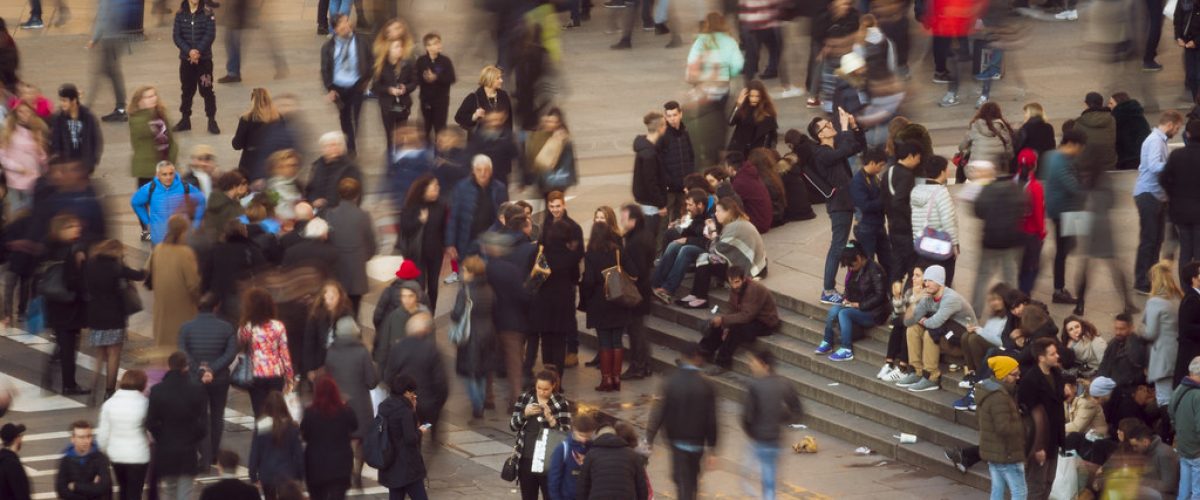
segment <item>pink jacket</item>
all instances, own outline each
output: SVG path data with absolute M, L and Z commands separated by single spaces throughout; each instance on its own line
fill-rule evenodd
M 6 181 L 9 188 L 22 191 L 29 191 L 33 189 L 36 181 L 44 172 L 47 160 L 47 154 L 37 142 L 33 133 L 30 129 L 18 126 L 11 137 L 7 146 L 0 148 L 0 163 L 3 167 Z

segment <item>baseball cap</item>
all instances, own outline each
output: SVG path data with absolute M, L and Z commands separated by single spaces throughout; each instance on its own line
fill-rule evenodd
M 0 440 L 5 444 L 11 443 L 22 434 L 26 431 L 26 427 L 22 424 L 6 423 L 0 429 Z

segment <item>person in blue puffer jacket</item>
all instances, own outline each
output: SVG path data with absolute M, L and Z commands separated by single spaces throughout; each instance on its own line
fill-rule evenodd
M 589 449 L 593 435 L 598 425 L 595 419 L 590 414 L 580 414 L 573 419 L 572 430 L 550 458 L 548 481 L 549 485 L 549 500 L 572 500 L 577 498 L 576 484 L 585 457 Z
M 192 221 L 194 226 L 198 226 L 202 219 L 206 204 L 201 190 L 181 181 L 176 172 L 175 165 L 168 161 L 161 161 L 156 166 L 156 178 L 138 189 L 131 198 L 130 203 L 140 222 L 149 227 L 151 244 L 156 245 L 165 237 L 168 219 L 185 205 L 187 210 L 193 211 Z

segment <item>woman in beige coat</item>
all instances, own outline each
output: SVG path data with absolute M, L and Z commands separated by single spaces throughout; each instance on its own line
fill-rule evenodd
M 200 279 L 196 254 L 185 242 L 191 224 L 187 217 L 177 213 L 169 218 L 166 238 L 154 248 L 150 262 L 150 284 L 154 293 L 153 328 L 157 346 L 166 348 L 175 349 L 178 344 L 179 331 L 182 324 L 193 319 L 197 313 L 197 306 L 200 295 Z

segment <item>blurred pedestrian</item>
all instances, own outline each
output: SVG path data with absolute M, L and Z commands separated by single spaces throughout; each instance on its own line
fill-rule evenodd
M 246 281 L 253 276 L 255 272 L 267 266 L 268 262 L 262 250 L 249 238 L 246 225 L 239 220 L 234 219 L 227 222 L 221 239 L 213 246 L 201 272 L 203 290 L 217 295 L 222 300 L 217 314 L 227 321 L 237 322 L 240 315 L 240 303 L 238 299 Z
M 371 358 L 361 338 L 361 331 L 353 318 L 344 316 L 337 320 L 333 327 L 334 338 L 329 346 L 324 362 L 325 370 L 337 385 L 346 403 L 353 411 L 357 424 L 352 436 L 356 440 L 353 444 L 354 448 L 354 459 L 349 478 L 351 486 L 357 489 L 362 489 L 361 477 L 363 464 L 362 440 L 371 429 L 371 418 L 374 413 L 370 391 L 376 388 L 379 382 L 378 370 L 371 362 Z
M 322 376 L 316 380 L 311 405 L 305 409 L 300 427 L 301 435 L 306 445 L 304 450 L 305 480 L 311 500 L 333 500 L 344 499 L 351 484 L 351 470 L 354 454 L 351 442 L 364 431 L 358 431 L 358 421 L 352 408 L 343 401 L 342 395 L 333 379 L 328 376 Z
M 237 171 L 222 173 L 214 185 L 215 189 L 207 198 L 204 215 L 200 227 L 203 237 L 214 243 L 223 238 L 228 223 L 238 219 L 244 215 L 244 209 L 239 201 L 249 193 L 249 184 L 241 172 Z
M 275 500 L 280 497 L 281 486 L 291 481 L 299 480 L 305 477 L 305 459 L 299 426 L 291 416 L 283 395 L 279 390 L 272 390 L 262 396 L 262 415 L 256 420 L 248 465 L 250 481 L 261 487 L 265 500 Z
M 17 75 L 17 71 L 19 67 L 19 51 L 14 39 L 8 31 L 6 23 L 0 19 L 0 86 L 10 92 L 15 92 L 17 89 L 17 85 L 20 80 Z
M 14 110 L 7 115 L 3 128 L 0 132 L 0 161 L 8 190 L 6 200 L 7 213 L 11 214 L 32 204 L 35 184 L 47 169 L 48 151 L 50 136 L 45 122 L 37 116 L 33 108 L 24 102 L 18 102 Z
M 1168 198 L 1160 179 L 1161 174 L 1165 168 L 1169 152 L 1168 141 L 1181 132 L 1184 126 L 1184 116 L 1177 111 L 1167 110 L 1162 113 L 1157 125 L 1141 144 L 1137 178 L 1133 190 L 1134 201 L 1138 212 L 1139 226 L 1139 233 L 1134 272 L 1134 290 L 1144 294 L 1149 293 L 1150 285 L 1147 273 L 1159 255 L 1165 234 L 1166 212 Z M 1179 260 L 1183 264 L 1189 261 Z
M 168 357 L 168 371 L 161 382 L 151 388 L 146 419 L 146 428 L 154 439 L 154 475 L 162 481 L 161 491 L 164 498 L 174 500 L 189 500 L 197 471 L 208 471 L 207 463 L 202 470 L 197 463 L 202 442 L 206 435 L 208 425 L 205 408 L 207 399 L 203 389 L 189 377 L 187 355 L 177 350 Z
M 985 311 L 985 288 L 998 270 L 1000 283 L 1017 283 L 1026 236 L 1022 233 L 1023 223 L 1029 205 L 1026 194 L 1021 186 L 1010 177 L 998 175 L 996 165 L 981 163 L 973 160 L 967 167 L 975 170 L 973 181 L 984 185 L 975 200 L 974 213 L 983 222 L 981 251 L 972 298 L 975 311 Z
M 387 194 L 390 199 L 393 209 L 398 210 L 402 208 L 413 184 L 422 176 L 432 173 L 436 164 L 433 151 L 427 148 L 421 135 L 416 126 L 400 125 L 392 130 L 393 139 L 386 154 L 386 167 L 385 178 L 387 185 Z
M 217 464 L 224 426 L 224 416 L 230 384 L 230 367 L 240 350 L 236 330 L 232 324 L 216 316 L 215 312 L 220 304 L 220 297 L 209 292 L 200 298 L 197 316 L 180 327 L 179 350 L 187 356 L 189 364 L 188 373 L 192 380 L 200 384 L 205 393 L 207 422 L 207 440 L 201 444 L 200 453 L 202 468 Z
M 322 215 L 332 228 L 336 228 L 329 239 L 340 254 L 333 274 L 346 291 L 351 301 L 351 314 L 357 318 L 362 297 L 367 291 L 369 285 L 366 274 L 366 262 L 377 253 L 377 248 L 374 224 L 370 215 L 358 206 L 362 196 L 362 186 L 356 179 L 346 178 L 340 180 L 337 187 L 338 197 L 344 201 Z
M 163 347 L 176 347 L 180 326 L 195 316 L 197 311 L 197 303 L 201 294 L 201 282 L 196 254 L 185 242 L 190 226 L 187 216 L 175 214 L 168 220 L 166 234 L 161 243 L 154 248 L 150 258 L 148 288 L 154 291 L 154 307 L 152 312 L 156 345 Z
M 26 428 L 23 424 L 16 424 L 9 422 L 0 427 L 0 478 L 0 493 L 5 498 L 16 500 L 31 500 L 30 483 L 27 473 L 21 462 L 19 454 L 22 448 L 23 438 Z
M 428 432 L 431 427 L 419 421 L 416 409 L 419 388 L 411 377 L 400 375 L 389 382 L 390 396 L 379 405 L 379 415 L 384 420 L 388 430 L 389 445 L 394 457 L 389 466 L 379 471 L 379 483 L 388 488 L 390 498 L 398 500 L 424 500 L 428 498 L 425 488 L 426 468 L 420 449 L 422 439 Z
M 410 376 L 421 388 L 422 398 L 417 402 L 416 411 L 420 422 L 429 424 L 436 433 L 442 409 L 448 398 L 448 382 L 441 354 L 436 343 L 433 316 L 425 311 L 412 316 L 405 326 L 407 335 L 392 346 L 386 367 L 380 367 L 384 380 L 394 380 L 397 375 Z
M 1019 270 L 1018 289 L 1027 295 L 1032 292 L 1041 267 L 1040 263 L 1041 251 L 1046 235 L 1046 207 L 1044 189 L 1038 178 L 1038 156 L 1032 148 L 1020 150 L 1017 159 L 1017 172 L 1013 180 L 1021 186 L 1026 196 L 1027 205 L 1020 224 L 1021 231 L 1025 241 Z
M 518 480 L 520 487 L 522 500 L 549 499 L 549 486 L 546 475 L 549 471 L 549 464 L 535 458 L 537 442 L 544 429 L 554 429 L 566 432 L 571 432 L 571 404 L 558 390 L 560 381 L 556 372 L 549 370 L 541 370 L 535 377 L 534 387 L 519 396 L 513 406 L 510 429 L 516 433 L 515 451 L 518 463 Z
M 785 426 L 803 416 L 799 397 L 790 381 L 774 372 L 776 360 L 770 351 L 760 350 L 751 352 L 750 367 L 754 378 L 748 385 L 748 398 L 742 414 L 741 423 L 748 437 L 752 440 L 751 448 L 761 468 L 762 498 L 766 500 L 775 499 L 777 465 L 779 456 L 781 432 Z
M 241 68 L 242 42 L 246 32 L 252 29 L 259 29 L 267 43 L 267 53 L 271 55 L 275 70 L 274 79 L 279 81 L 288 75 L 288 69 L 286 60 L 270 29 L 270 23 L 259 25 L 259 12 L 261 5 L 249 0 L 226 0 L 224 11 L 228 14 L 225 16 L 226 24 L 224 41 L 227 54 L 226 75 L 217 80 L 217 83 L 236 83 L 241 82 Z
M 379 100 L 381 115 L 386 142 L 385 152 L 391 153 L 394 142 L 394 132 L 398 126 L 405 126 L 411 114 L 413 101 L 412 94 L 418 89 L 418 75 L 412 55 L 413 45 L 412 37 L 407 35 L 400 39 L 387 42 L 374 56 L 373 63 L 372 91 Z
M 479 253 L 478 237 L 490 227 L 498 218 L 500 205 L 508 200 L 508 192 L 503 180 L 494 178 L 491 159 L 483 155 L 475 155 L 472 159 L 471 176 L 462 180 L 454 187 L 449 206 L 451 207 L 446 237 L 446 252 L 451 259 L 457 259 Z
M 687 60 L 686 80 L 692 87 L 691 98 L 697 101 L 692 130 L 694 141 L 700 146 L 696 152 L 696 163 L 700 166 L 711 166 L 719 163 L 718 151 L 725 138 L 727 120 L 725 106 L 730 96 L 732 81 L 742 73 L 745 60 L 736 40 L 730 34 L 726 18 L 718 12 L 710 12 L 701 23 L 701 29 L 689 52 Z M 672 117 L 668 116 L 669 124 Z
M 512 184 L 511 175 L 514 168 L 514 163 L 520 159 L 520 151 L 511 128 L 505 125 L 508 115 L 501 111 L 488 111 L 469 135 L 467 150 L 471 156 L 483 155 L 489 158 L 493 167 L 493 178 L 506 185 Z
M 69 425 L 70 443 L 60 460 L 55 478 L 55 491 L 59 498 L 67 498 L 81 500 L 108 500 L 112 494 L 112 483 L 109 458 L 94 445 L 94 434 L 92 425 L 87 420 L 78 420 Z
M 242 308 L 238 334 L 240 343 L 247 346 L 248 360 L 252 365 L 253 383 L 249 390 L 252 407 L 256 418 L 264 412 L 264 404 L 268 399 L 268 393 L 277 392 L 290 388 L 293 377 L 293 364 L 287 342 L 287 334 L 282 323 L 276 317 L 275 304 L 267 290 L 259 288 L 251 288 L 242 293 Z M 282 412 L 287 413 L 285 404 Z M 282 395 L 278 398 L 282 401 Z
M 350 156 L 356 156 L 358 122 L 365 91 L 370 80 L 371 56 L 371 46 L 366 38 L 353 32 L 349 17 L 342 12 L 331 16 L 331 22 L 335 35 L 321 47 L 321 74 L 324 87 L 328 92 L 325 98 L 337 108 L 342 131 Z
M 239 118 L 238 126 L 233 138 L 233 148 L 242 152 L 237 168 L 248 181 L 253 183 L 266 178 L 272 173 L 266 170 L 267 158 L 275 151 L 267 151 L 263 149 L 263 137 L 271 127 L 276 125 L 281 118 L 272 101 L 269 91 L 264 88 L 254 88 L 250 93 L 251 105 L 249 110 Z
M 237 453 L 224 449 L 217 454 L 218 463 L 220 472 L 218 481 L 204 488 L 199 500 L 261 500 L 261 496 L 257 488 L 240 480 L 237 475 L 238 466 L 240 459 Z
M 701 375 L 699 366 L 705 361 L 697 345 L 687 347 L 678 361 L 678 368 L 666 379 L 662 388 L 662 398 L 653 408 L 647 429 L 646 441 L 652 446 L 659 431 L 664 431 L 670 450 L 673 473 L 672 477 L 677 489 L 676 497 L 682 500 L 694 500 L 698 497 L 699 477 L 701 470 L 701 463 L 705 450 L 713 451 L 717 443 L 718 429 L 716 414 L 716 395 L 714 386 Z
M 172 129 L 176 132 L 191 130 L 190 117 L 192 110 L 192 101 L 198 89 L 205 102 L 205 113 L 208 119 L 208 131 L 214 135 L 220 134 L 220 130 L 215 120 L 216 106 L 216 98 L 213 89 L 214 82 L 212 56 L 212 46 L 216 36 L 216 26 L 215 17 L 203 0 L 184 0 L 176 14 L 173 32 L 174 42 L 180 53 L 180 76 L 182 88 L 181 109 L 181 119 Z
M 475 134 L 478 126 L 487 113 L 497 111 L 504 113 L 502 126 L 497 128 L 511 131 L 513 124 L 513 104 L 509 95 L 503 88 L 503 75 L 500 68 L 489 64 L 481 70 L 479 80 L 479 88 L 466 96 L 456 112 L 453 120 L 468 132 L 468 138 Z M 500 181 L 506 182 L 507 178 Z
M 130 268 L 124 261 L 124 246 L 119 240 L 109 239 L 93 245 L 90 249 L 84 272 L 85 290 L 88 298 L 86 315 L 91 345 L 97 348 L 96 359 L 96 382 L 92 387 L 99 387 L 101 373 L 105 374 L 105 399 L 114 393 L 116 387 L 122 347 L 127 338 L 128 317 L 137 312 L 131 309 L 125 298 L 128 293 L 139 293 L 133 283 L 144 281 L 145 275 L 143 270 Z
M 98 90 L 101 76 L 107 77 L 111 84 L 115 100 L 114 111 L 100 118 L 105 122 L 118 122 L 127 121 L 132 110 L 127 113 L 125 105 L 125 85 L 120 60 L 122 53 L 129 50 L 127 37 L 121 30 L 120 25 L 123 21 L 123 12 L 117 0 L 99 0 L 90 39 L 86 45 L 87 50 L 94 49 L 98 43 L 100 45 L 91 68 L 92 80 L 87 93 L 90 99 L 94 99 Z M 137 98 L 130 104 L 131 109 L 141 100 Z
M 1054 292 L 1052 298 L 1054 303 L 1063 304 L 1074 304 L 1077 300 L 1065 288 L 1065 266 L 1067 257 L 1075 245 L 1076 234 L 1065 234 L 1064 223 L 1064 214 L 1081 211 L 1084 207 L 1085 195 L 1078 171 L 1077 159 L 1088 139 L 1081 131 L 1071 130 L 1063 133 L 1061 144 L 1056 150 L 1046 153 L 1040 163 L 1046 170 L 1045 177 L 1045 207 L 1047 217 L 1054 223 L 1055 251 L 1053 272 Z
M 537 131 L 530 133 L 525 142 L 525 182 L 534 184 L 544 199 L 552 191 L 564 192 L 578 183 L 578 165 L 572 140 L 561 109 L 554 107 L 541 116 L 540 124 Z
M 373 358 L 381 371 L 388 363 L 388 357 L 392 346 L 406 336 L 406 323 L 414 315 L 420 312 L 430 312 L 428 305 L 424 303 L 427 299 L 419 285 L 420 274 L 416 269 L 416 265 L 406 259 L 397 272 L 397 279 L 384 291 L 375 307 L 375 329 Z
M 74 84 L 68 83 L 59 88 L 59 110 L 50 120 L 49 143 L 49 153 L 64 159 L 69 159 L 81 161 L 90 175 L 100 161 L 104 146 L 103 136 L 97 119 L 88 108 L 80 104 L 80 93 Z
M 1200 260 L 1200 192 L 1187 188 L 1200 178 L 1200 173 L 1193 167 L 1200 158 L 1200 141 L 1186 141 L 1184 147 L 1171 152 L 1159 177 L 1159 181 L 1165 190 L 1168 201 L 1167 213 L 1179 236 L 1180 246 L 1176 261 L 1180 263 L 1189 263 Z M 1200 121 L 1194 120 L 1187 124 L 1187 135 L 1194 138 L 1200 136 Z
M 490 391 L 489 387 L 491 374 L 494 369 L 494 353 L 499 346 L 492 318 L 495 301 L 494 291 L 488 283 L 484 261 L 477 256 L 469 256 L 461 263 L 462 279 L 450 317 L 451 321 L 457 323 L 465 321 L 469 322 L 469 334 L 465 342 L 458 345 L 455 366 L 456 373 L 465 379 L 468 397 L 472 407 L 472 418 L 477 420 L 483 417 L 483 412 L 486 406 L 485 393 Z
M 456 81 L 456 75 L 452 61 L 442 53 L 442 39 L 438 33 L 432 32 L 423 36 L 423 44 L 427 53 L 417 58 L 416 69 L 419 77 L 420 103 L 426 140 L 432 142 L 436 134 L 440 134 L 446 127 L 450 100 L 449 89 Z
M 977 14 L 980 10 L 971 4 L 971 0 L 944 0 L 931 3 L 928 17 L 922 21 L 933 36 L 932 45 L 935 67 L 933 83 L 948 83 L 948 91 L 938 103 L 942 108 L 961 104 L 958 93 L 960 81 L 964 74 L 960 69 L 962 62 L 972 60 L 968 39 L 977 25 Z
M 97 446 L 110 458 L 119 491 L 119 500 L 141 500 L 151 457 L 150 442 L 146 419 L 150 401 L 145 394 L 148 379 L 144 371 L 128 370 L 122 375 L 120 388 L 105 401 L 100 410 L 95 436 Z M 157 485 L 152 485 L 152 489 L 157 489 Z
M 340 203 L 341 199 L 338 195 L 338 185 L 341 180 L 349 178 L 358 181 L 361 188 L 363 180 L 363 174 L 358 166 L 347 154 L 347 138 L 343 133 L 335 132 L 329 132 L 322 135 L 318 141 L 321 149 L 321 155 L 312 165 L 309 180 L 305 189 L 305 196 L 317 211 L 323 214 L 324 209 L 335 207 Z
M 352 305 L 344 289 L 335 281 L 330 280 L 325 282 L 318 297 L 313 302 L 305 326 L 302 343 L 304 354 L 300 364 L 301 371 L 309 382 L 314 382 L 324 370 L 327 349 L 336 339 L 335 326 L 343 317 L 354 321 L 351 310 Z
M 1174 38 L 1178 46 L 1183 48 L 1184 70 L 1184 83 L 1188 96 L 1194 100 L 1200 93 L 1200 46 L 1197 45 L 1200 40 L 1200 10 L 1193 2 L 1178 2 L 1176 6 L 1172 18 L 1174 25 Z
M 58 266 L 61 282 L 59 286 L 70 295 L 57 298 L 44 297 L 46 326 L 54 331 L 61 372 L 63 395 L 83 395 L 92 392 L 79 386 L 76 381 L 76 358 L 81 330 L 86 326 L 87 300 L 85 274 L 86 249 L 81 241 L 82 227 L 80 219 L 70 214 L 60 214 L 51 219 L 41 266 L 44 274 L 48 268 Z
M 1013 130 L 1003 117 L 999 105 L 993 102 L 988 102 L 981 105 L 969 124 L 966 136 L 958 148 L 958 153 L 971 162 L 991 162 L 997 175 L 1008 171 L 1010 163 L 1015 157 Z M 958 168 L 956 174 L 957 183 L 966 183 L 966 169 Z

